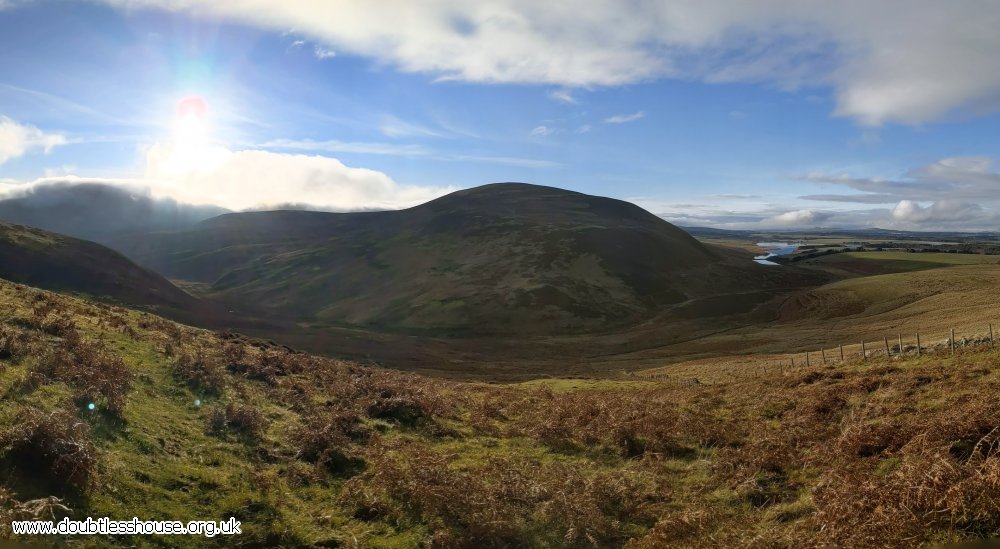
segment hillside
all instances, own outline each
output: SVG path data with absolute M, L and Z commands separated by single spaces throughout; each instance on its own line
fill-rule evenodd
M 214 538 L 221 545 L 384 547 L 703 547 L 707 538 L 721 546 L 901 546 L 970 541 L 1000 534 L 994 390 L 1000 390 L 1000 351 L 962 349 L 954 359 L 943 355 L 845 362 L 822 367 L 762 371 L 737 363 L 709 372 L 696 364 L 674 366 L 658 381 L 558 379 L 507 385 L 449 382 L 302 354 L 263 341 L 180 326 L 148 314 L 93 303 L 0 281 L 0 506 L 0 541 L 11 537 L 10 520 L 100 517 L 169 520 L 240 520 L 242 534 Z M 204 546 L 204 536 L 127 536 L 74 538 L 82 546 Z M 65 541 L 14 536 L 14 542 Z
M 762 269 L 724 249 L 705 246 L 683 231 L 632 204 L 548 187 L 508 183 L 463 190 L 408 210 L 354 213 L 283 211 L 228 214 L 202 222 L 190 230 L 128 237 L 114 242 L 116 247 L 140 263 L 169 277 L 208 285 L 204 294 L 237 307 L 248 302 L 280 316 L 333 325 L 354 325 L 377 330 L 439 335 L 550 334 L 611 330 L 646 320 L 672 307 L 688 306 L 702 298 L 738 291 L 765 291 L 787 283 L 788 273 Z
M 214 206 L 196 206 L 179 203 L 171 199 L 157 199 L 149 195 L 147 191 L 134 190 L 105 184 L 68 182 L 37 185 L 24 192 L 4 196 L 0 201 L 0 221 L 29 226 L 78 238 L 104 243 L 124 233 L 180 229 L 228 211 Z
M 199 304 L 197 300 L 154 272 L 138 266 L 120 254 L 98 244 L 28 227 L 0 222 L 0 278 L 53 290 L 83 293 L 98 297 L 136 306 L 175 309 L 190 309 Z

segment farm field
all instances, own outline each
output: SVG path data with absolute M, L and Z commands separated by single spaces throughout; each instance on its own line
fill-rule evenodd
M 796 262 L 800 265 L 848 275 L 860 276 L 913 271 L 959 265 L 1000 265 L 1000 256 L 990 255 L 947 253 L 918 253 L 891 251 L 867 251 L 865 252 L 844 252 Z
M 894 344 L 899 336 L 911 344 L 916 333 L 921 332 L 925 344 L 945 341 L 954 327 L 958 336 L 986 336 L 991 322 L 1000 330 L 1000 297 L 995 290 L 1000 284 L 1000 264 L 947 265 L 939 262 L 934 268 L 868 276 L 855 276 L 791 294 L 778 305 L 772 318 L 754 324 L 727 330 L 670 346 L 645 349 L 606 358 L 605 368 L 611 370 L 616 363 L 621 369 L 634 370 L 702 359 L 726 361 L 727 357 L 751 355 L 771 355 L 770 363 L 790 359 L 792 353 L 837 349 L 843 343 L 848 353 L 859 353 L 862 339 L 881 348 L 885 339 Z

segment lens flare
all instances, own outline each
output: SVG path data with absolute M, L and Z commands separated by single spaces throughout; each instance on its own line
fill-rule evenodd
M 151 149 L 147 159 L 150 175 L 159 178 L 170 178 L 182 177 L 189 174 L 210 172 L 225 162 L 229 155 L 229 151 L 213 142 L 207 101 L 199 96 L 189 96 L 178 101 L 175 109 L 170 142 L 163 144 L 158 144 Z

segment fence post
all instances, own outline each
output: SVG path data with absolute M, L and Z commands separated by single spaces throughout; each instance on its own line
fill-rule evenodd
M 867 357 L 865 343 L 862 339 L 861 345 L 862 349 L 862 356 L 864 361 L 866 361 Z
M 826 363 L 825 352 L 825 350 L 821 348 L 821 352 L 822 362 L 825 366 Z
M 901 333 L 898 333 L 898 354 L 899 356 L 903 356 L 903 347 L 901 337 Z
M 951 329 L 950 333 L 951 335 L 950 339 L 951 349 L 951 355 L 954 355 L 955 351 L 955 342 L 954 329 Z
M 919 333 L 918 331 L 916 334 L 916 340 L 917 344 L 916 351 L 917 357 L 921 357 L 921 345 Z
M 890 352 L 887 340 L 887 336 L 884 336 L 884 342 L 887 359 L 890 355 Z
M 807 368 L 810 367 L 809 354 L 808 350 L 806 353 L 806 366 Z
M 844 355 L 843 344 L 841 344 L 839 345 L 840 353 L 840 359 L 842 363 L 844 360 Z
M 791 367 L 793 368 L 795 367 L 794 358 L 795 357 L 791 357 Z
M 989 327 L 989 331 L 991 348 L 995 347 L 994 346 L 994 339 L 992 325 L 990 322 Z

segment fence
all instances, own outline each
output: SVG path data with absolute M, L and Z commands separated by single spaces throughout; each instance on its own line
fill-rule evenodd
M 870 359 L 885 357 L 893 358 L 918 357 L 924 355 L 946 353 L 953 355 L 960 349 L 971 348 L 995 348 L 997 344 L 994 334 L 992 323 L 987 323 L 985 332 L 975 332 L 970 335 L 956 337 L 956 329 L 952 328 L 946 334 L 914 332 L 910 334 L 896 332 L 892 337 L 885 335 L 879 340 L 871 341 L 863 338 L 857 343 L 846 343 L 814 350 L 776 355 L 751 355 L 737 359 L 731 364 L 707 363 L 699 367 L 715 366 L 726 369 L 726 375 L 732 377 L 762 377 L 769 374 L 789 372 L 795 370 L 866 361 Z M 660 368 L 667 371 L 638 372 L 627 374 L 630 378 L 650 381 L 669 379 L 694 383 L 702 382 L 696 377 L 692 378 L 668 370 L 681 364 Z M 928 339 L 927 335 L 945 335 L 944 339 Z

